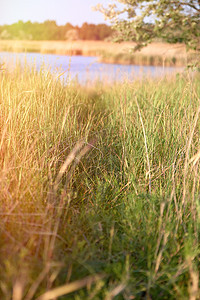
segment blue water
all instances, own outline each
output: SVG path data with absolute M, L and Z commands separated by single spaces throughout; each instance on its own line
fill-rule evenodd
M 82 84 L 95 82 L 97 80 L 103 80 L 104 82 L 111 83 L 115 81 L 121 81 L 125 79 L 132 81 L 139 78 L 150 77 L 161 77 L 166 75 L 170 75 L 176 72 L 180 72 L 183 68 L 167 67 L 141 66 L 134 65 L 130 65 L 108 64 L 98 62 L 98 57 L 71 56 L 73 57 L 68 56 L 49 54 L 27 53 L 20 53 L 0 52 L 0 63 L 5 62 L 4 68 L 11 68 L 15 65 L 16 61 L 20 62 L 22 66 L 26 63 L 31 66 L 33 66 L 39 71 L 42 67 L 47 69 L 51 71 L 55 76 L 59 76 L 69 82 L 75 80 Z M 63 74 L 61 73 L 66 72 Z

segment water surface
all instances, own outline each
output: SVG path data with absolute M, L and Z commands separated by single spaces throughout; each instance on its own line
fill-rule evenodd
M 60 74 L 62 74 L 61 76 L 69 82 L 72 80 L 77 80 L 80 84 L 91 83 L 97 80 L 102 80 L 107 83 L 111 83 L 115 81 L 121 81 L 125 79 L 131 81 L 139 78 L 150 77 L 160 77 L 182 71 L 184 68 L 166 67 L 144 66 L 130 65 L 108 64 L 98 62 L 98 57 L 72 56 L 68 56 L 49 54 L 27 53 L 20 53 L 0 52 L 0 62 L 5 62 L 5 67 L 10 68 L 15 65 L 16 61 L 20 62 L 22 66 L 26 63 L 31 66 L 33 65 L 38 71 L 44 66 L 57 76 Z M 61 73 L 65 72 L 64 74 Z

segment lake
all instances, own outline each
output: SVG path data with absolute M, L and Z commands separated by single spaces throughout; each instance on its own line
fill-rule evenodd
M 49 70 L 57 76 L 61 74 L 61 76 L 69 82 L 73 80 L 78 80 L 79 83 L 83 84 L 95 82 L 97 80 L 102 80 L 107 83 L 111 83 L 117 81 L 121 81 L 125 79 L 131 81 L 137 79 L 141 79 L 145 77 L 160 77 L 182 71 L 184 68 L 166 67 L 144 66 L 130 65 L 108 64 L 98 62 L 98 57 L 72 56 L 67 56 L 50 54 L 28 53 L 20 53 L 0 52 L 0 63 L 5 62 L 5 68 L 12 68 L 13 65 L 15 65 L 16 61 L 20 62 L 23 66 L 26 62 L 30 65 L 32 65 L 38 70 L 45 66 L 45 68 Z M 61 73 L 66 72 L 63 74 Z

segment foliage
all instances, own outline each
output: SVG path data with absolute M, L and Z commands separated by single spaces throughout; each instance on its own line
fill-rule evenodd
M 150 0 L 146 1 L 142 0 L 114 0 L 123 4 L 123 8 L 119 9 L 116 4 L 110 4 L 108 8 L 104 8 L 102 5 L 98 5 L 97 9 L 104 13 L 106 17 L 112 21 L 115 30 L 117 30 L 119 34 L 117 38 L 118 41 L 123 40 L 132 40 L 137 42 L 137 49 L 147 45 L 149 43 L 156 38 L 161 38 L 169 42 L 183 42 L 190 48 L 195 49 L 199 48 L 200 38 L 200 0 Z
M 103 40 L 108 37 L 112 35 L 112 31 L 113 32 L 111 28 L 105 24 L 100 24 L 96 25 L 92 24 L 89 24 L 85 22 L 82 26 L 79 31 L 80 39 L 85 40 L 89 40 L 93 39 L 94 40 Z
M 109 25 L 103 24 L 97 24 L 99 25 L 85 23 L 80 27 L 71 25 L 70 23 L 66 23 L 66 24 L 62 26 L 58 26 L 55 21 L 48 20 L 42 23 L 35 22 L 33 23 L 29 21 L 27 22 L 20 21 L 11 25 L 6 25 L 0 26 L 0 39 L 9 39 L 32 40 L 63 40 L 67 39 L 72 36 L 77 37 L 74 39 L 89 40 L 103 40 L 107 38 L 112 35 L 113 31 Z

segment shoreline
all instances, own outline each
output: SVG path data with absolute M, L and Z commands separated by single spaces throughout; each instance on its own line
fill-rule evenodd
M 11 40 L 0 40 L 0 52 L 29 52 L 45 54 L 52 54 L 74 56 L 94 56 L 98 57 L 99 62 L 111 64 L 131 65 L 152 66 L 163 66 L 182 67 L 186 66 L 188 62 L 191 62 L 191 56 L 193 60 L 194 54 L 187 53 L 184 45 L 182 44 L 153 43 L 144 48 L 140 51 L 134 52 L 132 50 L 136 44 L 130 42 L 116 43 L 101 41 L 33 41 Z

